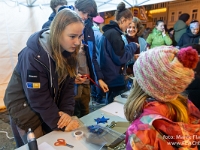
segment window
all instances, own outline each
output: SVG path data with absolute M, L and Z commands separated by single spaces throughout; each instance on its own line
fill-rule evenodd
M 174 20 L 175 16 L 175 12 L 172 12 L 171 15 L 171 22 L 174 22 L 175 18 Z
M 192 12 L 192 20 L 196 20 L 197 18 L 198 13 L 198 9 L 194 9 Z
M 158 9 L 158 4 L 154 4 L 154 9 Z
M 182 13 L 182 11 L 179 11 L 178 14 L 178 18 Z

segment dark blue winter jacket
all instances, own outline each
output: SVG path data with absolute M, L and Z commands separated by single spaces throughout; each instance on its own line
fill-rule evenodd
M 27 46 L 19 53 L 18 58 L 18 62 L 15 68 L 15 70 L 21 78 L 24 93 L 25 93 L 28 102 L 30 106 L 41 118 L 42 122 L 46 123 L 51 130 L 57 129 L 57 123 L 60 118 L 59 111 L 62 111 L 70 115 L 73 115 L 75 102 L 74 97 L 75 96 L 74 91 L 74 83 L 75 79 L 70 77 L 68 74 L 59 86 L 58 81 L 58 75 L 56 72 L 56 66 L 54 61 L 49 53 L 42 47 L 40 41 L 39 43 L 39 38 L 42 38 L 41 35 L 44 31 L 44 30 L 37 32 L 30 37 L 27 42 Z M 34 88 L 34 83 L 38 85 Z M 10 87 L 12 87 L 12 83 L 10 83 Z M 9 101 L 15 101 L 15 97 L 14 99 Z M 63 56 L 66 51 L 64 51 Z M 17 91 L 12 91 L 15 92 Z
M 100 68 L 98 63 L 97 61 L 96 50 L 95 41 L 94 32 L 92 28 L 93 24 L 91 20 L 92 19 L 88 19 L 85 21 L 84 36 L 84 49 L 86 53 L 87 62 L 89 69 L 91 78 L 94 80 L 95 80 L 95 74 L 97 78 L 97 80 L 102 79 L 103 79 L 103 75 Z
M 42 29 L 49 28 L 51 24 L 51 23 L 56 15 L 56 13 L 54 11 L 49 17 L 48 21 L 43 24 Z
M 189 27 L 188 28 L 186 32 L 186 33 L 183 34 L 180 39 L 177 45 L 177 46 L 181 47 L 188 44 L 199 44 L 200 40 L 200 30 L 196 35 L 192 34 L 192 33 Z
M 47 28 L 49 28 L 51 24 L 51 23 L 56 15 L 56 14 L 54 11 L 49 17 L 48 21 L 43 24 L 42 29 Z M 63 9 L 66 8 L 70 8 L 68 9 L 74 10 L 74 8 L 75 7 L 71 6 L 64 5 L 62 6 L 58 9 L 58 12 Z
M 100 51 L 100 55 L 98 56 L 98 60 L 100 63 L 100 68 L 103 74 L 104 80 L 109 87 L 114 87 L 121 86 L 125 85 L 124 73 L 125 69 L 125 65 L 132 57 L 133 59 L 134 54 L 137 49 L 137 45 L 136 44 L 132 42 L 125 46 L 121 36 L 123 34 L 119 27 L 117 23 L 113 21 L 110 21 L 110 24 L 104 26 L 103 29 L 104 33 L 102 37 L 101 38 Z

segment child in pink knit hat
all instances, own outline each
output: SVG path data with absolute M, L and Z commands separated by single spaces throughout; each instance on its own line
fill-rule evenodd
M 152 49 L 141 54 L 135 63 L 133 68 L 135 79 L 134 87 L 132 90 L 124 107 L 127 120 L 131 122 L 131 124 L 126 133 L 126 150 L 171 150 L 178 149 L 197 150 L 197 146 L 200 145 L 200 112 L 194 105 L 194 104 L 185 97 L 181 96 L 180 93 L 184 91 L 194 78 L 194 72 L 193 70 L 196 66 L 199 60 L 197 51 L 191 47 L 187 47 L 180 50 L 170 46 L 160 46 Z

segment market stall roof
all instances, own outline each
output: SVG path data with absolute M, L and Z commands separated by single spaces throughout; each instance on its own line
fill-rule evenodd
M 114 10 L 116 10 L 117 6 L 120 2 L 124 2 L 125 3 L 127 8 L 133 7 L 136 6 L 148 5 L 158 3 L 168 2 L 171 1 L 176 1 L 174 0 L 95 0 L 97 4 L 98 10 L 98 12 L 104 12 Z M 38 3 L 42 5 L 45 3 L 45 4 L 49 4 L 50 2 L 50 0 L 26 0 L 29 5 L 32 4 Z M 74 5 L 75 0 L 67 0 L 69 6 L 70 5 Z
M 148 5 L 157 3 L 161 3 L 166 2 L 173 1 L 175 0 L 96 0 L 97 5 L 98 9 L 99 12 L 103 12 L 112 10 L 116 10 L 117 6 L 120 2 L 124 2 L 125 3 L 127 8 L 128 8 L 136 6 Z M 68 0 L 68 3 L 73 5 L 74 4 L 74 0 Z

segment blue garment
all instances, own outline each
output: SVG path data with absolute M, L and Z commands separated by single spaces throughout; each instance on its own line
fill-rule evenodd
M 117 23 L 113 21 L 110 21 L 110 24 L 104 26 L 103 29 L 104 33 L 101 39 L 100 50 L 100 55 L 98 56 L 98 60 L 100 63 L 100 67 L 103 74 L 105 83 L 110 87 L 124 86 L 125 84 L 124 72 L 125 68 L 125 64 L 132 58 L 133 58 L 135 52 L 138 46 L 134 43 L 132 43 L 125 45 L 122 39 L 121 35 L 123 34 L 119 27 Z
M 86 56 L 89 69 L 91 78 L 95 81 L 96 80 L 103 79 L 103 75 L 100 68 L 98 63 L 97 60 L 96 50 L 95 41 L 94 32 L 92 28 L 93 24 L 91 19 L 87 19 L 85 22 L 85 27 L 83 32 L 84 34 L 84 49 L 86 52 Z M 96 75 L 96 79 L 95 77 Z
M 180 39 L 177 45 L 177 46 L 181 47 L 188 44 L 200 44 L 200 30 L 195 36 L 191 31 L 189 27 L 186 32 L 186 33 L 183 34 Z
M 43 24 L 42 29 L 49 28 L 51 24 L 51 23 L 56 15 L 56 13 L 54 11 L 50 16 L 48 20 L 48 21 Z
M 100 40 L 101 40 L 102 32 L 101 34 L 100 29 L 94 26 L 93 27 L 93 28 L 95 39 L 96 51 L 97 57 L 99 54 Z
M 103 92 L 100 88 L 95 85 L 91 85 L 91 95 L 95 100 L 97 102 L 101 102 L 101 101 L 103 98 Z M 99 55 L 100 39 L 101 39 L 102 33 L 100 31 L 99 27 L 95 25 L 93 25 L 92 30 L 93 28 L 95 38 L 96 52 L 97 58 Z M 96 83 L 98 84 L 98 82 L 96 79 Z
M 49 28 L 51 24 L 51 23 L 56 15 L 56 12 L 53 12 L 50 16 L 48 20 L 48 21 L 43 24 L 42 29 Z M 64 5 L 62 6 L 58 9 L 58 12 L 63 9 L 66 8 L 70 8 L 68 9 L 74 10 L 74 8 L 71 4 L 71 6 Z
M 38 38 L 41 38 L 41 34 L 46 30 L 42 30 L 33 34 L 27 41 L 27 46 L 19 53 L 18 58 L 18 62 L 14 70 L 20 75 L 24 92 L 26 96 L 28 102 L 33 111 L 35 111 L 40 117 L 45 124 L 52 130 L 57 129 L 57 124 L 60 117 L 58 113 L 60 110 L 70 115 L 73 115 L 75 102 L 74 99 L 74 78 L 67 76 L 63 81 L 59 87 L 58 80 L 58 75 L 56 72 L 56 68 L 54 60 L 50 56 L 50 55 L 41 45 Z M 40 87 L 34 88 L 29 85 L 35 82 L 40 84 Z M 11 88 L 13 83 L 9 83 Z M 17 99 L 13 98 L 14 99 L 9 101 L 14 101 Z M 13 88 L 13 93 L 15 92 Z M 6 105 L 9 106 L 9 104 Z

